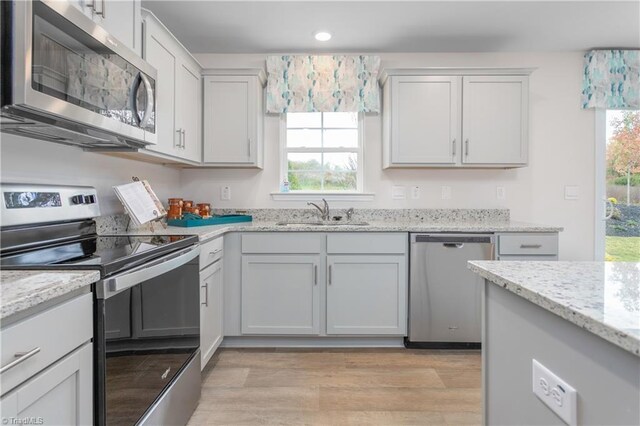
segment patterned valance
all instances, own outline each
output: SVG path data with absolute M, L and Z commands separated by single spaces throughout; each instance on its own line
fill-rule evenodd
M 268 80 L 267 85 L 267 105 L 266 109 L 268 113 L 305 112 L 380 112 L 380 98 L 378 80 L 380 61 L 379 56 L 347 56 L 343 55 L 326 56 L 285 55 L 283 56 L 268 56 L 267 61 Z
M 582 108 L 635 109 L 640 108 L 640 50 L 593 50 L 585 54 L 584 61 L 584 76 L 582 94 Z

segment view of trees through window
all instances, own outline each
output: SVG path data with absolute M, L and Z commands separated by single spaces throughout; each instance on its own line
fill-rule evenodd
M 640 261 L 640 111 L 625 111 L 609 110 L 606 117 L 607 125 L 607 149 L 606 153 L 607 171 L 606 193 L 609 204 L 609 216 L 606 227 L 606 252 L 605 259 L 613 261 Z
M 358 191 L 358 170 L 361 151 L 358 124 L 358 113 L 347 113 L 333 112 L 331 113 L 287 113 L 286 118 L 286 152 L 287 168 L 286 173 L 290 190 L 295 191 Z

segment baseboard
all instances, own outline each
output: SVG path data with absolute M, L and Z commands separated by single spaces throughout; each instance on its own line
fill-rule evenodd
M 245 336 L 233 337 L 229 336 L 224 338 L 221 347 L 228 348 L 268 348 L 279 347 L 302 348 L 400 348 L 404 346 L 404 337 L 303 337 Z

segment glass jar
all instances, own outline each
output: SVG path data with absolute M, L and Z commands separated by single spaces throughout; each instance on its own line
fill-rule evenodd
M 197 206 L 202 217 L 205 218 L 211 217 L 211 208 L 210 203 L 198 203 Z

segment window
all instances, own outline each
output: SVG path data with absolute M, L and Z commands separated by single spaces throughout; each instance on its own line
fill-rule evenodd
M 597 141 L 596 162 L 596 260 L 640 262 L 640 110 L 600 110 L 598 115 L 602 132 Z
M 326 113 L 288 113 L 283 116 L 282 136 L 283 140 L 281 181 L 288 180 L 290 191 L 311 192 L 362 192 L 363 180 L 362 117 L 357 113 L 328 112 Z

